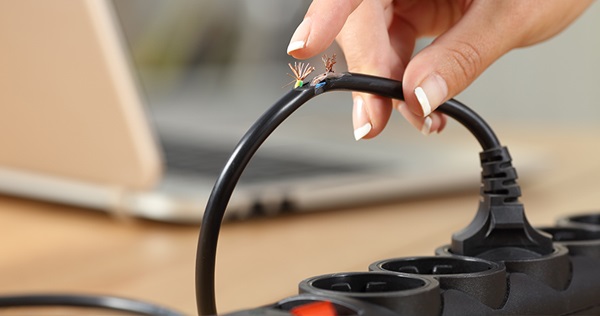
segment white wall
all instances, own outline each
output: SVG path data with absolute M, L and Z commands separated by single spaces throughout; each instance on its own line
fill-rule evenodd
M 578 20 L 562 33 L 546 42 L 534 46 L 513 51 L 506 55 L 494 64 L 473 84 L 457 98 L 474 108 L 483 116 L 491 120 L 511 120 L 531 122 L 532 123 L 554 121 L 562 123 L 593 124 L 600 125 L 600 4 L 595 2 Z

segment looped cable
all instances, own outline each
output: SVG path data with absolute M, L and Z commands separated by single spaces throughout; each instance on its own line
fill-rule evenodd
M 401 82 L 385 78 L 353 73 L 344 73 L 340 76 L 333 77 L 312 85 L 307 85 L 294 89 L 285 95 L 261 116 L 243 137 L 237 145 L 216 182 L 207 204 L 202 223 L 198 245 L 196 268 L 196 290 L 197 304 L 199 315 L 217 315 L 215 291 L 215 270 L 217 243 L 223 217 L 234 189 L 243 171 L 254 154 L 271 133 L 287 118 L 302 105 L 314 97 L 325 92 L 339 90 L 359 91 L 396 99 L 404 99 Z M 466 127 L 477 139 L 484 150 L 501 147 L 500 142 L 488 124 L 477 114 L 461 103 L 455 100 L 449 100 L 436 109 L 451 117 Z

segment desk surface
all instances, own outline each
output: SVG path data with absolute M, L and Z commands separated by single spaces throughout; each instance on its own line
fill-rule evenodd
M 164 305 L 189 314 L 195 314 L 194 277 L 195 254 L 198 231 L 196 226 L 180 226 L 137 220 L 121 220 L 96 212 L 69 207 L 0 196 L 0 214 L 2 249 L 0 293 L 68 292 L 125 296 Z M 223 228 L 220 240 L 217 268 L 217 294 L 220 311 L 225 312 L 259 306 L 296 293 L 298 282 L 307 277 L 328 273 L 347 271 L 365 271 L 370 263 L 385 258 L 419 255 L 431 255 L 436 247 L 449 242 L 451 234 L 467 225 L 474 215 L 478 200 L 477 191 L 465 194 L 408 200 L 362 208 L 280 216 L 226 224 Z M 522 183 L 524 204 L 530 221 L 535 225 L 550 225 L 560 215 L 597 210 L 600 203 L 598 195 L 600 171 L 598 138 L 600 129 L 553 128 L 530 131 L 525 139 L 514 129 L 498 130 L 505 144 L 523 143 L 540 148 L 550 154 L 551 168 Z

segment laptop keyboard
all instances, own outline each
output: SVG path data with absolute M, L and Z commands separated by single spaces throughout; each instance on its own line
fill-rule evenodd
M 239 182 L 252 183 L 289 178 L 304 178 L 318 176 L 349 173 L 365 170 L 366 166 L 322 162 L 290 157 L 274 157 L 258 152 L 251 160 Z M 165 157 L 167 171 L 181 174 L 215 178 L 219 175 L 226 162 L 232 153 L 232 149 L 228 150 L 199 145 L 181 144 L 170 142 L 163 142 L 162 145 Z

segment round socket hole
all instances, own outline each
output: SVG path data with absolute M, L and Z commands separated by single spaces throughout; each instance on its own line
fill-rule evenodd
M 387 271 L 409 273 L 413 274 L 434 275 L 443 275 L 470 274 L 484 272 L 494 269 L 496 266 L 491 262 L 478 259 L 470 258 L 438 257 L 417 257 L 415 258 L 404 258 L 381 261 L 374 264 L 371 269 L 379 269 Z
M 470 295 L 485 304 L 493 308 L 499 308 L 503 303 L 506 293 L 506 274 L 504 266 L 497 263 L 477 258 L 463 257 L 435 256 L 429 256 L 425 257 L 414 257 L 389 259 L 376 262 L 370 265 L 369 269 L 373 271 L 387 271 L 399 273 L 406 273 L 430 276 L 438 280 L 442 289 L 455 289 Z
M 552 237 L 553 241 L 562 242 L 582 241 L 595 240 L 600 239 L 600 233 L 580 228 L 568 227 L 544 227 L 539 229 L 550 234 Z
M 421 279 L 385 273 L 358 273 L 356 274 L 343 274 L 326 276 L 314 279 L 310 284 L 314 287 L 323 290 L 351 293 L 374 293 L 396 292 L 416 289 L 425 286 L 426 282 Z
M 572 222 L 585 224 L 596 225 L 600 226 L 600 214 L 586 214 L 588 215 L 583 215 L 573 216 L 568 219 Z
M 381 271 L 374 272 L 357 272 L 330 274 L 315 277 L 302 281 L 299 286 L 301 294 L 310 294 L 341 298 L 351 298 L 390 310 L 396 315 L 415 316 L 438 316 L 441 309 L 441 299 L 439 282 L 433 278 Z M 371 314 L 364 315 L 381 315 L 381 313 Z

